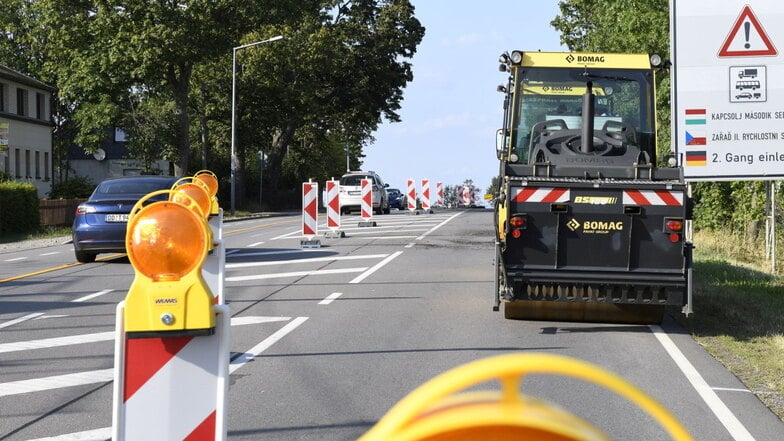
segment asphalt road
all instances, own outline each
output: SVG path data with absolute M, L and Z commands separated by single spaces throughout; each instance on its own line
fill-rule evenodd
M 374 217 L 375 226 L 358 227 L 358 216 L 342 216 L 345 238 L 321 238 L 321 248 L 301 248 L 299 215 L 225 223 L 226 263 L 226 299 L 231 312 L 231 375 L 226 410 L 230 440 L 354 440 L 367 431 L 382 415 L 409 392 L 440 373 L 474 360 L 507 353 L 547 353 L 565 355 L 594 363 L 627 379 L 671 410 L 697 440 L 782 440 L 784 424 L 732 375 L 668 318 L 661 327 L 605 324 L 505 320 L 502 313 L 492 311 L 494 250 L 491 212 L 483 210 L 447 211 L 416 215 L 400 212 Z M 111 436 L 115 308 L 124 298 L 133 278 L 133 269 L 122 255 L 101 255 L 95 264 L 76 264 L 70 244 L 0 253 L 0 440 L 105 440 Z M 559 404 L 619 440 L 668 439 L 653 420 L 624 399 L 594 385 L 559 376 L 531 374 L 522 384 L 523 393 Z

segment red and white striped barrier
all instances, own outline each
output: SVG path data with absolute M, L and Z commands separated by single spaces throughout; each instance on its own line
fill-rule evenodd
M 438 207 L 443 207 L 444 203 L 444 194 L 443 183 L 439 181 L 440 182 L 436 182 L 436 201 L 435 205 Z
M 302 235 L 309 239 L 318 234 L 317 213 L 317 206 L 318 184 L 312 182 L 302 183 L 302 207 L 303 212 L 302 217 Z
M 461 204 L 466 207 L 470 205 L 471 201 L 471 195 L 470 188 L 467 186 L 462 186 L 461 191 Z
M 416 210 L 416 191 L 415 184 L 413 179 L 407 179 L 407 192 L 406 196 L 407 206 L 408 210 L 412 211 L 412 212 Z
M 327 201 L 326 205 L 327 219 L 327 227 L 333 231 L 337 231 L 341 225 L 339 199 L 339 181 L 331 180 L 326 182 L 326 193 Z
M 364 220 L 369 220 L 373 217 L 372 196 L 372 180 L 368 179 L 361 179 L 361 218 Z
M 663 190 L 624 190 L 622 200 L 624 205 L 650 205 L 673 206 L 683 206 L 683 192 Z
M 225 404 L 228 388 L 230 340 L 230 311 L 226 305 L 214 305 L 213 309 L 217 315 L 215 334 L 208 336 L 158 337 L 146 338 L 128 338 L 124 328 L 124 301 L 118 304 L 116 325 L 112 439 L 116 441 L 180 440 L 199 441 L 224 441 L 227 437 Z
M 513 201 L 518 202 L 536 202 L 553 203 L 570 202 L 570 190 L 567 188 L 531 187 L 525 187 L 516 189 L 514 190 L 512 197 Z
M 422 179 L 421 184 L 421 194 L 422 192 L 421 203 L 422 209 L 426 211 L 430 209 L 430 183 L 429 179 Z

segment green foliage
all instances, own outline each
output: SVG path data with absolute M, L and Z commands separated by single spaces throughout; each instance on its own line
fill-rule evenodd
M 37 189 L 31 184 L 10 181 L 0 182 L 0 235 L 12 233 L 24 233 L 36 231 L 39 227 L 40 223 L 39 212 L 39 201 L 37 195 Z
M 52 199 L 63 199 L 88 198 L 95 189 L 96 185 L 90 178 L 82 176 L 74 176 L 65 181 L 53 183 L 51 191 L 48 196 Z
M 283 191 L 288 180 L 302 181 L 303 176 L 294 164 L 303 164 L 296 143 L 314 143 L 306 157 L 339 162 L 322 168 L 342 168 L 344 155 L 337 156 L 329 139 L 341 139 L 341 146 L 348 145 L 353 168 L 361 167 L 362 149 L 369 143 L 382 118 L 398 122 L 404 87 L 413 77 L 410 61 L 425 32 L 409 0 L 260 0 L 251 2 L 235 0 L 160 2 L 132 0 L 111 3 L 95 0 L 9 0 L 0 13 L 0 22 L 5 32 L 0 38 L 0 60 L 58 88 L 53 105 L 55 131 L 53 162 L 59 163 L 73 142 L 89 154 L 104 144 L 107 127 L 117 126 L 129 133 L 131 155 L 149 166 L 152 157 L 176 161 L 175 173 L 182 174 L 205 168 L 228 174 L 231 144 L 232 49 L 283 34 L 284 40 L 237 50 L 237 130 L 238 200 L 242 200 L 244 173 L 257 169 L 254 159 L 260 149 L 269 155 L 265 180 L 273 191 Z

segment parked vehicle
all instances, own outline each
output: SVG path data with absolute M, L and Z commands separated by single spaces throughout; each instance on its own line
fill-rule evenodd
M 371 180 L 371 203 L 373 212 L 379 214 L 390 213 L 389 198 L 385 190 L 388 186 L 377 173 L 370 171 L 350 171 L 343 175 L 340 180 L 340 186 L 339 197 L 341 214 L 347 214 L 361 209 L 361 183 L 362 179 L 367 179 Z
M 83 263 L 94 262 L 98 253 L 125 253 L 125 241 L 127 221 L 131 210 L 136 202 L 145 195 L 154 191 L 171 188 L 178 178 L 169 176 L 136 176 L 132 177 L 113 178 L 102 181 L 96 188 L 88 200 L 77 207 L 72 229 L 73 243 L 76 260 Z
M 395 188 L 387 188 L 387 192 L 389 203 L 390 209 L 395 208 L 401 210 L 405 208 L 405 197 L 403 193 L 399 189 Z

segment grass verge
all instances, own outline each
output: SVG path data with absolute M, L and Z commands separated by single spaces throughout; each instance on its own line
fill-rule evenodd
M 726 234 L 706 232 L 700 232 L 695 235 L 695 249 L 693 300 L 695 313 L 687 319 L 679 314 L 672 315 L 692 334 L 696 341 L 730 370 L 776 414 L 784 421 L 784 277 L 771 274 L 769 268 L 765 268 L 764 243 L 760 246 L 742 245 L 742 240 L 735 241 Z

